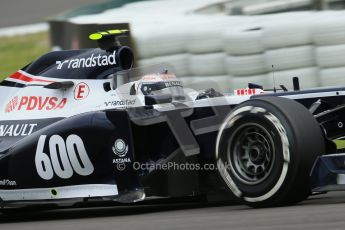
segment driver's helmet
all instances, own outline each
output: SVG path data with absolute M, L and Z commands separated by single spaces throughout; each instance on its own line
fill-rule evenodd
M 184 100 L 185 98 L 183 87 L 181 83 L 176 77 L 175 75 L 166 71 L 161 73 L 153 74 L 146 75 L 142 77 L 141 82 L 140 89 L 139 89 L 142 93 L 144 95 L 164 95 L 169 94 L 171 95 L 173 100 Z

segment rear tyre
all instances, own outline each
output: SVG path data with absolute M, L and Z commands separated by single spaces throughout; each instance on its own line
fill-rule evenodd
M 289 205 L 305 199 L 310 195 L 309 173 L 316 158 L 325 152 L 324 139 L 321 129 L 311 113 L 304 107 L 293 100 L 276 97 L 266 97 L 247 101 L 238 106 L 229 115 L 222 126 L 217 138 L 216 157 L 219 172 L 228 188 L 239 198 L 251 207 L 263 207 Z

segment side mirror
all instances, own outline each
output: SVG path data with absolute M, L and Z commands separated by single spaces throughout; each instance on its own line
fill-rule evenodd
M 170 94 L 165 94 L 161 95 L 146 95 L 145 98 L 145 105 L 153 105 L 158 104 L 171 103 L 172 101 L 172 95 Z
M 133 84 L 130 89 L 130 95 L 132 95 L 132 96 L 137 94 L 135 87 L 135 84 Z
M 47 85 L 42 88 L 53 89 L 65 89 L 70 88 L 74 86 L 74 82 L 70 81 L 64 81 L 60 82 L 55 82 Z
M 129 82 L 129 77 L 128 73 L 122 71 L 117 73 L 112 76 L 112 89 L 114 90 L 120 86 L 125 84 Z

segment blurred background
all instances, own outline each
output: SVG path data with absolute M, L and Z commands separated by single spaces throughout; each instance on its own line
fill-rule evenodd
M 266 88 L 273 88 L 273 74 L 277 85 L 284 84 L 287 88 L 292 89 L 292 77 L 299 76 L 302 88 L 345 85 L 345 0 L 153 0 L 149 1 L 139 0 L 61 0 L 57 1 L 35 0 L 1 0 L 0 17 L 0 78 L 4 78 L 49 50 L 74 49 L 96 47 L 94 43 L 88 40 L 88 34 L 100 30 L 130 28 L 131 37 L 122 42 L 133 47 L 137 58 L 136 62 L 138 66 L 147 65 L 163 62 L 170 63 L 174 68 L 175 72 L 185 85 L 200 89 L 212 87 L 222 92 L 231 92 L 236 88 L 245 88 L 248 82 L 261 84 Z

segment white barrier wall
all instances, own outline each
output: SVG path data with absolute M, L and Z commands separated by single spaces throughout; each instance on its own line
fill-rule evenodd
M 261 84 L 268 88 L 273 88 L 273 70 L 277 85 L 283 84 L 288 88 L 292 89 L 292 77 L 300 77 L 301 88 L 308 88 L 322 86 L 334 86 L 345 85 L 345 11 L 307 12 L 299 12 L 254 16 L 198 15 L 192 12 L 210 3 L 221 2 L 216 0 L 170 0 L 168 1 L 152 1 L 129 4 L 122 8 L 106 11 L 103 15 L 85 16 L 71 19 L 75 23 L 99 22 L 103 23 L 114 22 L 114 18 L 130 22 L 132 34 L 139 54 L 139 65 L 148 65 L 163 62 L 170 63 L 185 85 L 193 85 L 198 89 L 213 87 L 223 92 L 232 92 L 233 89 L 246 87 L 247 83 L 251 82 Z

